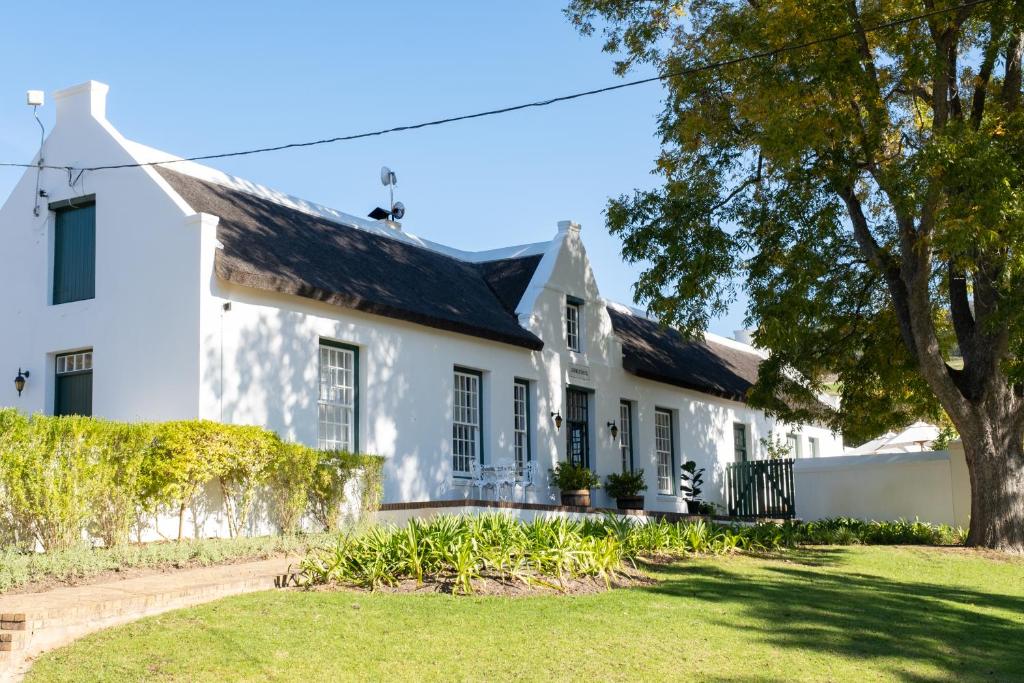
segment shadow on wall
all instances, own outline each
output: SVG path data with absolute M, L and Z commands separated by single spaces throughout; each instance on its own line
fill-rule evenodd
M 320 325 L 309 322 L 308 312 L 292 312 L 268 303 L 266 293 L 257 297 L 243 288 L 233 286 L 221 293 L 240 305 L 222 316 L 225 345 L 222 352 L 219 328 L 210 331 L 204 381 L 220 399 L 220 420 L 230 423 L 261 425 L 278 433 L 282 438 L 316 447 L 318 439 L 319 337 L 348 341 L 344 323 L 336 322 L 331 334 L 325 332 L 324 320 L 338 316 L 333 306 L 318 303 L 304 304 L 323 311 L 313 311 Z M 445 442 L 430 427 L 434 418 L 422 413 L 428 408 L 415 401 L 412 386 L 419 383 L 400 368 L 415 368 L 423 366 L 403 357 L 403 336 L 395 333 L 383 333 L 371 326 L 360 325 L 359 442 L 360 450 L 386 456 L 384 474 L 385 500 L 419 500 L 432 498 L 449 487 L 449 468 L 442 460 Z M 436 341 L 434 348 L 417 348 L 420 360 L 439 352 Z M 427 425 L 428 438 L 415 425 Z M 399 429 L 399 422 L 415 428 Z M 366 349 L 374 350 L 370 360 Z M 449 413 L 451 397 L 446 398 Z
M 1024 598 L 969 589 L 840 572 L 827 574 L 794 567 L 772 566 L 764 573 L 733 572 L 719 564 L 713 566 L 685 563 L 657 569 L 672 575 L 672 579 L 645 590 L 688 599 L 696 598 L 708 608 L 699 612 L 701 618 L 735 630 L 741 639 L 753 638 L 778 648 L 834 654 L 853 659 L 871 657 L 880 668 L 891 662 L 890 674 L 901 680 L 939 680 L 914 677 L 900 668 L 900 662 L 913 661 L 937 667 L 947 673 L 950 679 L 1020 680 L 1024 670 L 1020 654 L 1021 623 L 1004 615 L 1024 613 Z M 836 563 L 846 551 L 825 550 L 829 556 L 813 565 Z M 726 616 L 734 609 L 743 614 L 742 629 Z

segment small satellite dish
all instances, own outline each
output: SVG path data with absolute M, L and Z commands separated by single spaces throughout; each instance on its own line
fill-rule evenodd
M 28 90 L 26 93 L 26 105 L 36 107 L 43 106 L 45 99 L 43 90 Z
M 392 208 L 391 215 L 394 220 L 401 220 L 404 216 L 406 210 L 402 202 L 396 202 Z
M 397 176 L 393 171 L 386 166 L 383 166 L 380 173 L 381 181 L 384 186 L 390 186 L 397 185 Z

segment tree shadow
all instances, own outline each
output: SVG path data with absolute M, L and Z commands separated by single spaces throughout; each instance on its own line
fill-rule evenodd
M 900 669 L 900 662 L 920 662 L 941 669 L 953 678 L 989 678 L 997 680 L 1024 680 L 1024 618 L 1024 597 L 953 586 L 890 579 L 874 575 L 841 572 L 825 573 L 800 566 L 817 567 L 842 563 L 843 549 L 809 549 L 787 556 L 788 562 L 771 563 L 762 572 L 732 571 L 727 565 L 686 562 L 654 568 L 666 580 L 640 590 L 697 601 L 718 607 L 701 615 L 709 623 L 739 630 L 749 637 L 779 648 L 833 653 L 844 657 L 875 662 L 903 680 L 934 680 Z M 721 619 L 722 607 L 734 607 L 732 619 Z

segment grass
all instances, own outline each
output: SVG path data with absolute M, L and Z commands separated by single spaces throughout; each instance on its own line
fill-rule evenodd
M 388 593 L 275 591 L 241 596 L 148 619 L 96 634 L 38 659 L 27 681 L 244 680 L 713 680 L 717 681 L 836 680 L 874 681 L 1024 680 L 1024 561 L 995 559 L 962 549 L 871 546 L 793 549 L 768 558 L 738 555 L 689 559 L 651 569 L 660 582 L 650 586 L 575 597 L 490 598 Z
M 309 548 L 328 543 L 328 534 L 312 534 L 301 536 L 242 537 L 230 539 L 205 539 L 143 544 L 129 544 L 108 549 L 84 547 L 46 553 L 20 553 L 10 549 L 0 549 L 0 593 L 32 584 L 75 583 L 115 571 L 138 569 L 165 569 L 188 566 L 201 566 L 262 559 L 282 554 L 303 553 Z

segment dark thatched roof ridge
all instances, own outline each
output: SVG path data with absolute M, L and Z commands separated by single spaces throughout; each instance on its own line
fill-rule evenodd
M 712 341 L 693 341 L 685 339 L 677 330 L 663 327 L 657 322 L 638 315 L 630 314 L 609 306 L 608 310 L 615 333 L 623 344 L 623 366 L 626 371 L 640 377 L 732 400 L 745 402 L 749 390 L 756 381 L 762 357 L 751 351 L 745 351 Z
M 338 223 L 241 191 L 158 167 L 157 171 L 194 210 L 219 217 L 217 237 L 224 247 L 216 254 L 216 275 L 230 282 L 258 289 L 293 295 L 365 312 L 535 350 L 543 348 L 542 340 L 518 324 L 514 311 L 541 258 L 531 256 L 477 265 L 395 239 Z

